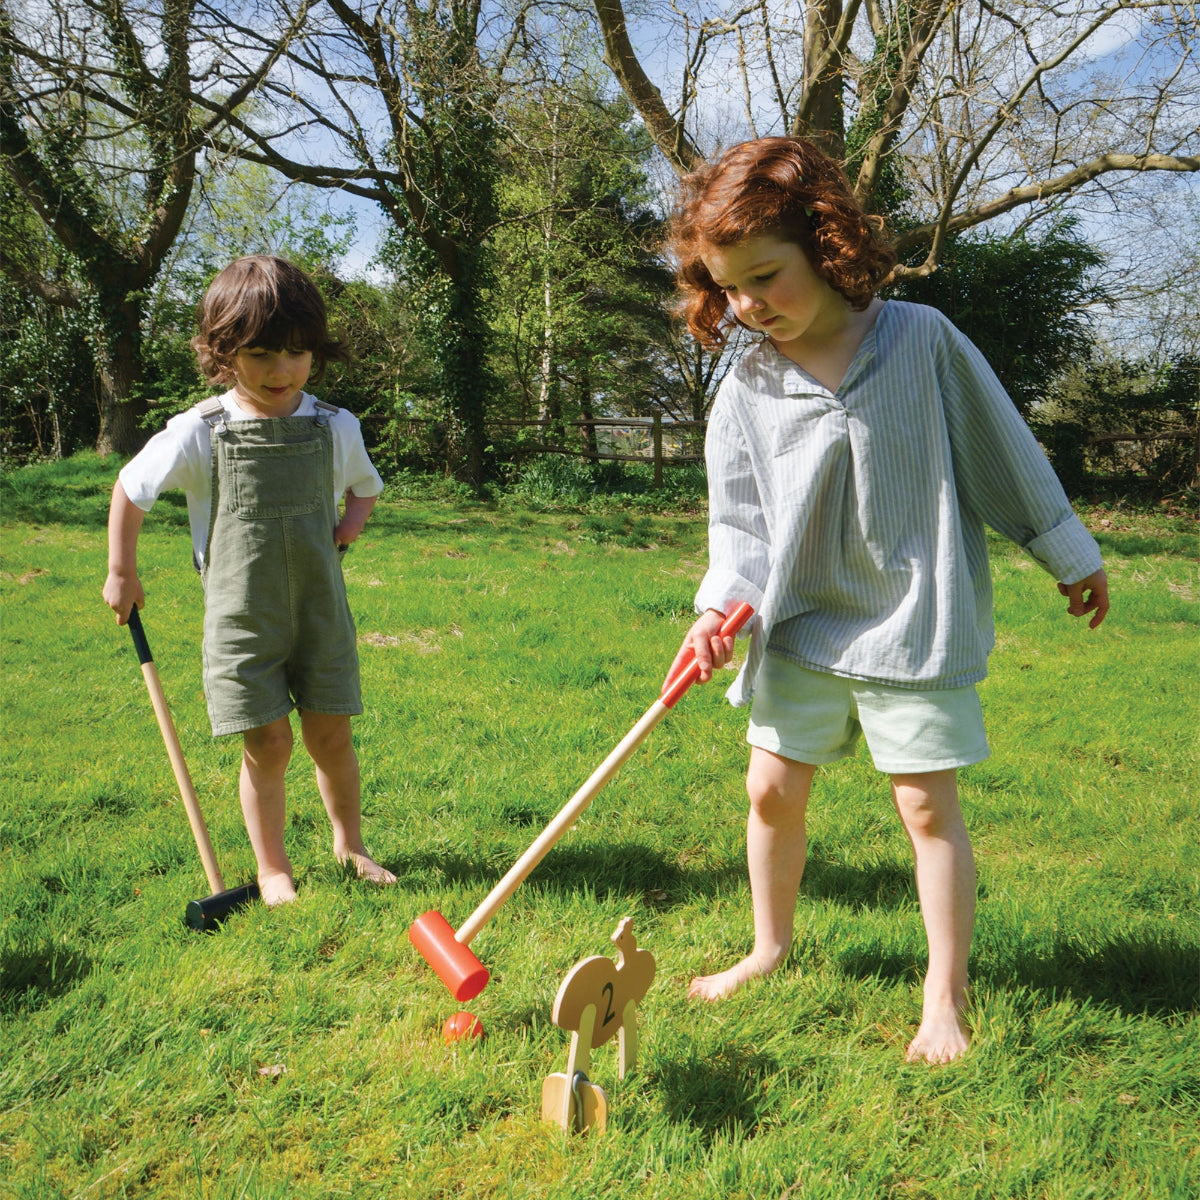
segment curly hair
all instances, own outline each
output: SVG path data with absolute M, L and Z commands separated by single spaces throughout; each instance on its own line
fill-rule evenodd
M 767 137 L 734 145 L 717 162 L 704 165 L 681 180 L 679 199 L 670 223 L 667 247 L 675 262 L 676 281 L 683 296 L 677 308 L 694 337 L 710 351 L 723 347 L 733 323 L 724 291 L 716 286 L 701 257 L 705 247 L 726 247 L 756 236 L 772 236 L 800 245 L 818 275 L 859 312 L 868 306 L 897 259 L 883 234 L 883 219 L 864 213 L 838 163 L 808 140 L 789 137 Z
M 313 280 L 290 261 L 271 255 L 251 255 L 234 260 L 212 280 L 197 309 L 199 333 L 190 341 L 203 373 L 213 384 L 226 385 L 234 382 L 233 360 L 240 349 L 257 346 L 269 350 L 311 351 L 313 355 L 311 382 L 320 383 L 329 361 L 350 362 L 350 349 L 329 333 L 325 303 Z

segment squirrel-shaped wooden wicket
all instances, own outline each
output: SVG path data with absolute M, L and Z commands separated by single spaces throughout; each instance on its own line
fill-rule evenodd
M 556 1122 L 567 1132 L 583 1132 L 591 1128 L 604 1129 L 607 1116 L 607 1097 L 602 1089 L 588 1081 L 591 1051 L 618 1034 L 618 1079 L 623 1080 L 635 1067 L 637 1048 L 637 1005 L 647 991 L 657 970 L 652 954 L 637 947 L 631 917 L 621 920 L 611 939 L 618 948 L 617 963 L 605 956 L 593 956 L 579 962 L 565 977 L 559 989 L 552 1010 L 552 1022 L 572 1033 L 566 1073 L 552 1073 L 543 1083 L 542 1119 Z

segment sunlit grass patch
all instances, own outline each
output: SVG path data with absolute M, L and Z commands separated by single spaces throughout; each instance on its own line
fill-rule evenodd
M 368 845 L 400 878 L 392 890 L 367 889 L 335 863 L 310 764 L 299 750 L 289 771 L 289 842 L 300 898 L 285 910 L 243 909 L 212 937 L 184 929 L 183 906 L 207 889 L 129 640 L 98 599 L 105 563 L 103 516 L 112 469 L 96 460 L 71 467 L 76 496 L 62 512 L 9 508 L 10 494 L 49 494 L 43 477 L 6 490 L 0 585 L 3 602 L 0 830 L 0 1193 L 13 1196 L 308 1197 L 768 1197 L 1187 1198 L 1200 1192 L 1197 983 L 1200 858 L 1196 845 L 1196 593 L 1190 524 L 1123 512 L 1103 534 L 1115 604 L 1098 632 L 1070 620 L 1049 576 L 998 541 L 993 544 L 998 643 L 982 693 L 993 757 L 961 773 L 963 804 L 980 868 L 970 1054 L 946 1070 L 905 1065 L 902 1052 L 919 1019 L 924 940 L 906 838 L 866 754 L 820 773 L 810 808 L 810 846 L 792 950 L 779 973 L 714 1007 L 687 1004 L 687 981 L 746 952 L 752 935 L 744 853 L 745 713 L 729 708 L 719 686 L 692 690 L 472 944 L 494 976 L 472 1007 L 488 1030 L 484 1042 L 448 1050 L 439 1030 L 456 1005 L 407 940 L 410 921 L 432 907 L 459 924 L 653 700 L 681 637 L 704 560 L 704 519 L 657 512 L 560 511 L 401 488 L 383 502 L 344 565 L 359 637 L 367 712 L 356 720 Z M 248 879 L 254 868 L 237 802 L 238 744 L 210 738 L 200 682 L 200 593 L 184 524 L 154 510 L 141 540 L 147 631 L 226 880 Z M 539 1120 L 542 1079 L 565 1068 L 569 1039 L 549 1018 L 564 973 L 589 954 L 616 955 L 609 936 L 626 915 L 659 971 L 642 1005 L 638 1072 L 620 1083 L 612 1042 L 594 1052 L 593 1077 L 610 1095 L 609 1131 L 571 1142 Z

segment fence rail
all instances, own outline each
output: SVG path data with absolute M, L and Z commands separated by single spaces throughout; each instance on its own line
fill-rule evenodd
M 485 419 L 485 428 L 490 430 L 507 429 L 551 429 L 555 430 L 580 429 L 593 431 L 600 429 L 643 430 L 648 434 L 648 444 L 644 450 L 623 452 L 618 450 L 581 448 L 540 442 L 520 449 L 517 453 L 532 455 L 552 454 L 581 458 L 591 461 L 611 461 L 653 464 L 654 488 L 662 487 L 663 466 L 704 462 L 704 454 L 680 453 L 678 443 L 670 447 L 667 442 L 685 431 L 706 429 L 707 421 L 684 421 L 664 420 L 659 413 L 650 418 L 598 418 L 566 421 L 547 419 L 522 420 L 516 419 Z M 443 422 L 433 418 L 390 417 L 383 414 L 370 414 L 362 417 L 363 423 L 426 428 L 440 426 Z
M 559 431 L 578 429 L 590 431 L 593 440 L 596 429 L 645 431 L 649 437 L 645 448 L 638 450 L 597 449 L 540 442 L 517 448 L 518 457 L 548 454 L 581 458 L 591 461 L 610 461 L 653 464 L 654 488 L 662 487 L 663 466 L 704 462 L 704 454 L 680 452 L 679 435 L 695 430 L 701 431 L 700 442 L 707 427 L 707 420 L 666 420 L 656 413 L 652 418 L 598 418 L 566 421 L 547 419 L 485 419 L 485 427 L 490 430 L 509 429 L 551 429 Z M 1081 449 L 1117 443 L 1148 443 L 1182 439 L 1197 440 L 1197 429 L 1176 429 L 1153 434 L 1103 433 L 1087 435 L 1078 443 Z M 362 418 L 367 425 L 388 424 L 394 427 L 431 428 L 445 423 L 434 418 L 390 417 L 383 414 L 369 414 Z M 1196 451 L 1196 474 L 1200 477 L 1200 443 Z

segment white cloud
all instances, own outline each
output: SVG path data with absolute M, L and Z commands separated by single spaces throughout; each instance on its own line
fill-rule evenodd
M 1141 11 L 1123 10 L 1106 22 L 1084 45 L 1084 50 L 1087 56 L 1094 60 L 1117 54 L 1137 43 L 1145 27 L 1146 17 Z

